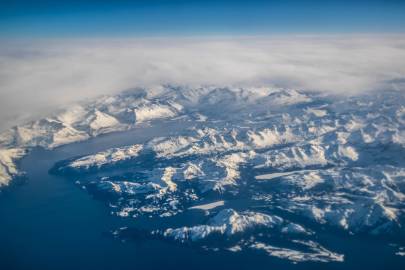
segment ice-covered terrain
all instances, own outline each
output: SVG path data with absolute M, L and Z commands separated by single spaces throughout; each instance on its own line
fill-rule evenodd
M 170 122 L 180 123 L 175 131 L 166 136 L 155 134 L 144 142 L 100 151 L 58 162 L 50 171 L 72 179 L 90 194 L 106 202 L 113 214 L 128 218 L 150 218 L 160 224 L 161 219 L 180 218 L 182 225 L 151 228 L 145 235 L 184 245 L 188 244 L 209 250 L 226 250 L 230 252 L 251 251 L 293 261 L 342 262 L 345 255 L 331 249 L 324 243 L 319 242 L 318 234 L 327 230 L 350 235 L 384 236 L 387 242 L 404 241 L 405 188 L 405 93 L 398 91 L 380 92 L 350 97 L 328 96 L 324 94 L 272 88 L 234 88 L 202 87 L 198 88 L 163 86 L 152 89 L 139 89 L 99 99 L 94 102 L 75 106 L 57 115 L 9 130 L 0 136 L 0 183 L 4 185 L 19 174 L 15 162 L 30 148 L 38 146 L 50 149 L 65 144 L 83 140 L 109 132 L 127 130 L 136 127 L 157 126 Z M 197 209 L 204 213 L 205 218 L 199 223 L 185 221 L 181 217 Z

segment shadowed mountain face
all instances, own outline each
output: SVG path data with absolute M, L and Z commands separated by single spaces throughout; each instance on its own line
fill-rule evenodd
M 110 208 L 112 214 L 125 219 L 151 219 L 151 225 L 145 230 L 139 230 L 135 227 L 121 228 L 112 232 L 115 237 L 122 239 L 161 240 L 211 251 L 242 252 L 254 252 L 258 256 L 267 255 L 294 262 L 344 262 L 347 255 L 319 242 L 318 235 L 326 233 L 382 238 L 381 245 L 398 244 L 397 255 L 403 255 L 405 194 L 405 96 L 403 92 L 382 92 L 350 97 L 334 97 L 321 94 L 269 88 L 224 88 L 208 87 L 194 88 L 165 86 L 152 89 L 140 89 L 98 99 L 93 102 L 74 106 L 54 116 L 11 129 L 0 135 L 0 184 L 7 185 L 24 172 L 18 171 L 18 161 L 27 151 L 37 146 L 52 149 L 59 146 L 85 140 L 102 134 L 133 129 L 155 129 L 144 142 L 89 153 L 57 162 L 49 173 L 63 176 L 75 183 Z M 202 211 L 205 216 L 197 220 L 186 219 L 194 211 Z

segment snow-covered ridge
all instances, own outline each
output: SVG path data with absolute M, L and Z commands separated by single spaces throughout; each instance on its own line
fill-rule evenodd
M 253 229 L 259 227 L 271 227 L 279 225 L 282 223 L 282 219 L 276 216 L 272 216 L 260 213 L 251 212 L 247 212 L 240 214 L 232 209 L 224 209 L 208 221 L 208 225 L 199 225 L 191 227 L 185 227 L 173 229 L 166 229 L 163 233 L 164 236 L 179 241 L 197 241 L 205 238 L 215 233 L 230 236 L 237 233 L 241 233 L 249 229 Z
M 83 170 L 95 169 L 100 168 L 107 165 L 109 166 L 128 160 L 132 159 L 138 156 L 143 147 L 144 146 L 137 144 L 125 147 L 114 148 L 99 152 L 95 154 L 91 155 L 84 156 L 74 160 L 58 168 L 60 170 L 67 171 L 65 170 L 75 171 L 79 172 Z
M 289 248 L 282 248 L 270 245 L 265 244 L 261 242 L 256 242 L 250 245 L 250 249 L 260 250 L 264 251 L 270 255 L 283 259 L 287 259 L 294 262 L 314 261 L 315 262 L 334 262 L 332 261 L 343 262 L 344 260 L 344 255 L 333 252 L 328 250 L 319 244 L 312 241 L 295 241 L 295 243 L 300 244 L 304 247 L 308 249 L 308 251 L 302 251 Z
M 12 178 L 17 176 L 20 175 L 20 174 L 16 166 L 16 165 L 15 161 L 25 155 L 25 151 L 23 149 L 17 148 L 11 148 L 7 149 L 0 149 L 0 187 L 4 185 L 8 185 Z
M 234 252 L 239 252 L 245 249 L 262 250 L 272 256 L 290 260 L 295 262 L 312 261 L 320 262 L 343 261 L 344 256 L 340 254 L 330 251 L 314 241 L 302 240 L 297 239 L 304 238 L 312 233 L 299 224 L 293 223 L 278 216 L 255 212 L 247 211 L 240 213 L 232 209 L 224 209 L 208 220 L 207 224 L 194 226 L 190 227 L 172 228 L 167 229 L 162 232 L 154 232 L 154 234 L 161 234 L 166 238 L 181 242 L 192 242 L 197 243 L 202 241 L 205 243 L 214 236 L 219 236 L 225 238 L 224 244 L 221 248 Z M 279 239 L 284 236 L 294 237 L 298 238 L 293 240 L 286 238 L 284 239 L 290 246 L 294 244 L 295 248 L 286 248 L 273 246 L 265 242 L 272 242 L 272 238 Z M 261 229 L 261 235 L 266 235 L 266 232 L 272 232 L 275 236 L 259 236 L 261 240 L 256 240 L 254 231 Z M 226 239 L 232 239 L 230 244 Z

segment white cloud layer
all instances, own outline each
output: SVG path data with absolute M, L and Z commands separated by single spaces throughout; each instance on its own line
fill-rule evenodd
M 62 40 L 2 41 L 0 47 L 0 130 L 20 120 L 46 113 L 57 108 L 82 99 L 135 87 L 170 83 L 196 85 L 204 84 L 254 86 L 270 85 L 308 90 L 327 91 L 342 94 L 354 94 L 369 90 L 380 90 L 405 88 L 405 36 L 398 35 L 362 36 L 291 36 L 267 38 L 263 37 L 235 38 L 169 38 L 89 40 L 79 39 Z

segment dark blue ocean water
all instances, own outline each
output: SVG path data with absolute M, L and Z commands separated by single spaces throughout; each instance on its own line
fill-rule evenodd
M 0 270 L 25 269 L 69 269 L 242 269 L 405 269 L 405 257 L 395 256 L 394 252 L 398 248 L 387 245 L 385 240 L 371 237 L 352 237 L 334 232 L 319 235 L 319 242 L 327 244 L 327 247 L 336 252 L 345 254 L 345 263 L 306 263 L 294 264 L 255 252 L 236 253 L 226 252 L 209 252 L 194 248 L 157 240 L 129 241 L 122 242 L 109 236 L 110 231 L 123 226 L 134 227 L 148 227 L 148 222 L 125 219 L 110 215 L 109 210 L 101 201 L 94 199 L 74 184 L 74 180 L 48 174 L 48 170 L 58 161 L 78 155 L 92 153 L 107 148 L 142 142 L 152 134 L 159 132 L 163 135 L 170 132 L 170 126 L 157 131 L 151 128 L 137 129 L 133 131 L 106 135 L 84 142 L 61 147 L 51 151 L 35 149 L 21 161 L 21 167 L 27 174 L 27 179 L 24 183 L 13 186 L 0 194 Z

